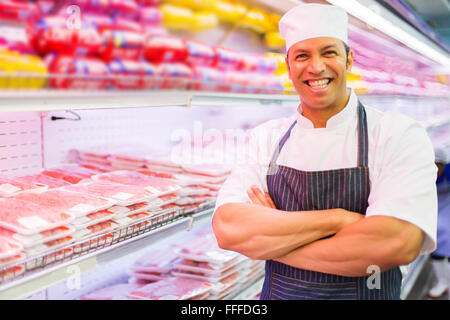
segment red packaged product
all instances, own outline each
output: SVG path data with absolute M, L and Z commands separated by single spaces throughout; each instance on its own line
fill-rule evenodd
M 185 300 L 202 294 L 211 290 L 212 285 L 206 282 L 188 279 L 170 277 L 147 285 L 129 293 L 128 296 L 131 297 L 149 300 Z
M 46 189 L 46 185 L 38 183 L 39 182 L 30 181 L 26 179 L 22 179 L 19 177 L 12 177 L 4 175 L 0 175 L 0 197 L 8 197 L 16 195 L 21 193 L 25 191 L 29 191 L 33 192 L 36 191 L 38 192 Z
M 116 59 L 108 64 L 109 71 L 112 76 L 112 84 L 119 89 L 131 89 L 154 88 L 158 86 L 158 81 L 155 77 L 157 74 L 157 69 L 152 65 L 146 62 L 140 62 L 129 60 Z
M 102 35 L 104 39 L 105 45 L 100 51 L 100 54 L 103 59 L 108 61 L 112 59 L 137 60 L 140 56 L 144 41 L 144 37 L 141 33 L 130 31 L 110 30 L 102 31 Z
M 241 53 L 231 49 L 222 47 L 215 47 L 216 56 L 215 67 L 224 70 L 238 70 L 241 65 Z
M 198 90 L 213 91 L 225 91 L 226 87 L 224 84 L 224 77 L 222 73 L 218 70 L 213 68 L 198 66 L 194 68 L 194 76 L 195 80 L 194 89 Z
M 153 63 L 172 62 L 182 62 L 186 60 L 187 56 L 187 49 L 185 44 L 183 40 L 172 36 L 149 36 L 145 42 L 144 47 L 144 57 L 149 61 Z
M 127 297 L 128 292 L 136 290 L 145 285 L 143 284 L 131 284 L 125 283 L 127 284 L 119 284 L 97 290 L 81 297 L 80 300 L 124 300 L 131 299 Z
M 110 16 L 103 14 L 88 13 L 84 13 L 81 17 L 83 25 L 87 25 L 86 26 L 95 28 L 97 30 L 105 30 L 112 26 L 113 24 L 113 20 Z
M 194 66 L 210 66 L 214 64 L 216 57 L 216 53 L 214 49 L 210 46 L 206 44 L 197 41 L 191 40 L 185 40 L 185 44 L 187 51 L 187 57 L 186 61 L 189 65 Z
M 16 241 L 12 240 L 8 237 L 4 237 L 0 231 L 0 258 L 1 260 L 9 258 L 14 256 L 18 254 L 23 250 L 23 246 L 19 243 Z
M 61 179 L 54 178 L 47 175 L 41 174 L 33 174 L 35 175 L 22 176 L 19 178 L 23 181 L 25 181 L 31 183 L 38 183 L 44 185 L 45 185 L 49 188 L 58 188 L 63 186 L 70 185 L 70 183 L 65 181 Z
M 158 73 L 163 79 L 161 86 L 162 89 L 186 89 L 188 88 L 193 77 L 193 73 L 191 69 L 187 65 L 179 63 L 163 63 L 158 66 Z
M 32 42 L 36 50 L 42 55 L 50 53 L 55 53 L 66 54 L 70 55 L 74 53 L 77 44 L 76 33 L 72 30 L 68 29 L 64 27 L 56 26 L 50 26 L 52 27 L 38 29 L 33 35 Z
M 170 180 L 149 176 L 144 175 L 137 172 L 131 171 L 122 170 L 120 171 L 115 171 L 91 177 L 95 180 L 105 180 L 128 185 L 132 185 L 142 187 L 147 191 L 151 193 L 157 197 L 167 194 L 172 193 L 180 189 L 180 186 Z
M 114 17 L 110 25 L 106 25 L 99 26 L 99 32 L 103 32 L 109 30 L 125 31 L 141 33 L 142 31 L 142 27 L 138 22 L 126 18 Z
M 62 55 L 52 59 L 48 68 L 51 74 L 57 75 L 55 78 L 51 79 L 50 83 L 53 88 L 66 89 L 103 89 L 108 86 L 109 81 L 108 78 L 108 70 L 106 65 L 99 59 L 84 57 L 77 57 Z
M 104 40 L 97 30 L 93 28 L 84 28 L 80 29 L 74 29 L 76 45 L 73 54 L 76 55 L 85 56 L 92 55 L 96 55 L 100 49 L 104 44 Z
M 145 6 L 140 8 L 139 13 L 139 19 L 141 23 L 146 25 L 149 26 L 159 26 L 162 20 L 162 14 L 161 10 L 157 7 L 151 6 Z
M 115 15 L 125 16 L 129 18 L 134 18 L 136 15 L 138 11 L 138 7 L 137 3 L 133 0 L 109 0 L 109 4 L 108 6 L 110 14 L 117 16 Z
M 277 61 L 268 57 L 262 55 L 254 54 L 243 54 L 241 57 L 241 62 L 240 69 L 247 72 L 272 73 L 277 69 Z
M 14 198 L 6 198 L 4 199 L 0 199 L 0 226 L 20 234 L 27 235 L 35 234 L 43 231 L 52 229 L 70 222 L 74 218 L 70 215 L 62 212 L 55 209 L 39 205 L 35 201 L 34 203 Z
M 17 199 L 33 203 L 45 208 L 50 213 L 67 213 L 75 217 L 85 216 L 91 213 L 106 209 L 115 204 L 115 202 L 96 196 L 91 195 L 84 193 L 73 192 L 63 189 L 53 189 L 37 194 L 24 193 L 15 197 Z
M 0 20 L 7 20 L 16 22 L 20 23 L 27 22 L 34 22 L 37 18 L 39 14 L 39 10 L 35 4 L 31 2 L 23 2 L 6 0 L 2 0 L 0 3 Z

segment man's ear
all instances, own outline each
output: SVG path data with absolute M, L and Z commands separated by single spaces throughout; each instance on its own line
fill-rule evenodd
M 351 71 L 354 59 L 354 52 L 351 50 L 350 49 L 348 56 L 346 66 L 347 72 L 350 72 Z

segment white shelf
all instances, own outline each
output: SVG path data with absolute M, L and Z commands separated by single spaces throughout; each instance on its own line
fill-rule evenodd
M 297 95 L 267 94 L 257 94 L 206 92 L 181 90 L 127 91 L 115 91 L 110 90 L 98 91 L 63 90 L 9 90 L 7 91 L 0 91 L 0 111 L 3 112 L 71 110 L 125 108 L 156 107 L 178 106 L 182 107 L 199 106 L 235 106 L 266 105 L 270 104 L 285 105 L 289 106 L 298 104 L 299 99 Z
M 193 224 L 201 224 L 209 221 L 213 212 L 213 208 L 195 214 L 191 216 L 184 217 L 180 219 L 153 230 L 98 250 L 80 256 L 65 262 L 61 262 L 53 266 L 51 265 L 38 271 L 32 271 L 29 275 L 25 274 L 24 277 L 4 284 L 0 286 L 0 300 L 12 300 L 25 298 L 65 280 L 69 279 L 73 274 L 70 267 L 75 266 L 81 274 L 85 273 L 94 269 L 118 260 L 127 255 L 178 233 L 189 230 Z

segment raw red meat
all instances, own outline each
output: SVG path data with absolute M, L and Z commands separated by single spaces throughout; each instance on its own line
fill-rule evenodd
M 115 171 L 91 177 L 94 179 L 111 181 L 124 184 L 131 185 L 139 186 L 144 188 L 151 193 L 156 196 L 160 196 L 168 193 L 172 193 L 181 187 L 172 181 L 165 179 L 149 176 L 144 175 L 137 172 L 131 171 L 121 170 L 123 171 Z
M 19 243 L 16 241 L 12 240 L 8 237 L 3 236 L 1 230 L 0 232 L 0 259 L 4 259 L 9 258 L 16 255 L 22 251 L 23 250 L 23 246 Z
M 131 284 L 125 283 L 127 284 L 119 284 L 97 290 L 81 297 L 80 300 L 125 300 L 131 298 L 127 298 L 127 293 L 138 289 L 145 285 L 141 284 Z
M 70 183 L 66 181 L 48 176 L 49 175 L 39 174 L 33 174 L 35 175 L 22 176 L 19 178 L 23 181 L 25 181 L 31 183 L 37 183 L 42 184 L 48 186 L 48 188 L 58 188 L 64 186 L 70 185 Z
M 127 185 L 106 180 L 96 180 L 92 181 L 89 181 L 65 187 L 64 189 L 69 191 L 85 193 L 93 196 L 102 197 L 114 200 L 118 206 L 126 206 L 146 201 L 155 197 L 152 194 L 141 187 L 132 185 Z
M 102 211 L 95 212 L 90 214 L 85 217 L 81 217 L 77 219 L 73 222 L 73 225 L 77 228 L 83 227 L 85 228 L 95 224 L 109 220 L 115 217 L 115 213 L 108 210 L 100 210 Z
M 18 177 L 12 177 L 4 175 L 0 175 L 0 197 L 7 197 L 15 195 L 20 193 L 24 191 L 39 191 L 45 189 L 46 187 L 45 185 L 25 180 Z
M 0 227 L 0 237 L 3 236 L 18 242 L 25 248 L 29 248 L 50 241 L 67 236 L 73 233 L 75 230 L 72 228 L 64 226 L 63 226 L 49 230 L 44 231 L 36 234 L 27 236 L 25 235 L 19 234 L 13 231 Z
M 74 240 L 72 236 L 65 236 L 67 237 L 60 238 L 43 243 L 26 249 L 27 256 L 31 255 L 35 255 L 39 254 L 43 252 L 50 251 L 54 249 L 59 248 L 63 246 L 68 244 Z
M 55 228 L 68 223 L 74 218 L 72 216 L 49 206 L 44 206 L 36 204 L 37 201 L 33 203 L 28 201 L 24 201 L 16 198 L 8 198 L 4 199 L 0 199 L 0 225 L 15 232 L 28 235 Z M 29 195 L 36 200 L 41 194 L 26 194 L 24 193 L 16 197 Z
M 212 287 L 212 285 L 206 282 L 199 281 L 188 279 L 170 277 L 147 285 L 129 293 L 128 296 L 142 299 L 153 300 L 185 300 L 199 295 L 209 291 Z

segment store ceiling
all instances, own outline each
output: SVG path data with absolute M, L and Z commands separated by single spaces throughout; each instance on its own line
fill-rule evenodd
M 450 52 L 450 0 L 401 0 L 423 19 L 439 36 L 442 40 L 445 46 L 447 51 Z M 381 0 L 376 0 L 380 3 L 387 7 L 391 1 Z M 393 7 L 389 7 L 391 11 L 396 12 Z M 402 14 L 397 14 L 400 16 Z

